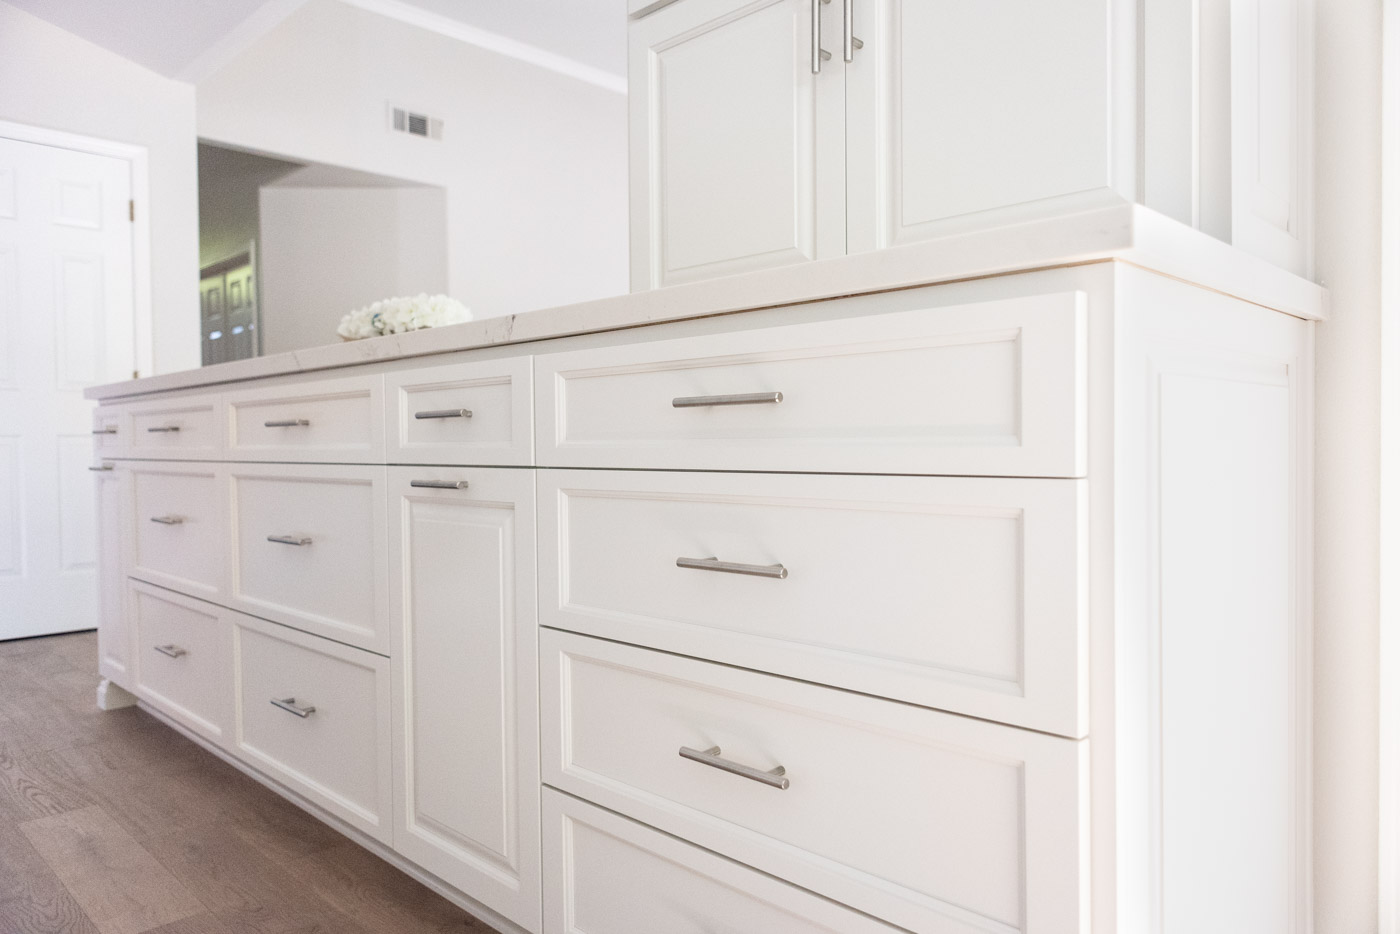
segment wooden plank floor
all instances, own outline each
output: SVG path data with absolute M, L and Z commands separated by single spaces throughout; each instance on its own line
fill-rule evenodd
M 84 633 L 0 644 L 0 933 L 15 934 L 413 934 L 424 932 L 491 934 L 491 929 L 135 707 L 103 713 L 95 708 L 96 637 Z

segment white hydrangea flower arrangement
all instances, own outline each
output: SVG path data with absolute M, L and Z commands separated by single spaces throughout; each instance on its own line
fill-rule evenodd
M 427 328 L 463 323 L 471 320 L 470 310 L 459 301 L 448 296 L 420 294 L 416 296 L 388 298 L 348 313 L 342 319 L 336 331 L 343 340 L 354 340 Z

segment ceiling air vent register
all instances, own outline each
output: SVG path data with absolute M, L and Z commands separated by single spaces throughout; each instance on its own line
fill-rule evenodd
M 443 123 L 441 119 L 419 113 L 391 104 L 389 108 L 389 125 L 391 130 L 428 139 L 441 140 L 442 136 Z

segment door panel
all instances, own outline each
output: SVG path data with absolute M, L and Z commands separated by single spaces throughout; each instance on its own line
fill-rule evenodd
M 93 404 L 81 398 L 83 388 L 130 375 L 134 356 L 129 162 L 118 159 L 0 138 L 0 334 L 0 511 L 0 639 L 96 627 L 98 615 L 95 488 L 85 475 L 90 455 Z
M 1064 200 L 1100 197 L 1109 183 L 1109 2 L 1098 0 L 855 0 L 853 31 L 864 43 L 847 67 L 850 252 L 862 252 L 947 234 L 957 229 L 1066 207 Z
M 839 58 L 826 62 L 821 75 L 812 74 L 812 4 L 805 0 L 693 0 L 661 10 L 632 26 L 630 45 L 633 288 L 638 290 L 844 254 L 844 89 Z

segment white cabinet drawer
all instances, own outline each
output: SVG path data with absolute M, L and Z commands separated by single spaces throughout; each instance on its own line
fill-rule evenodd
M 1086 731 L 1084 654 L 1086 582 L 1084 480 L 837 476 L 553 470 L 541 472 L 541 623 L 1076 737 Z
M 381 463 L 384 459 L 382 395 L 383 378 L 377 375 L 321 380 L 315 382 L 253 389 L 229 394 L 226 398 L 229 424 L 229 456 L 235 460 L 298 461 L 345 463 Z
M 817 896 L 546 787 L 543 792 L 546 893 L 544 934 L 711 934 L 718 931 L 766 934 L 899 934 L 898 930 Z
M 1085 296 L 1077 291 L 932 308 L 927 289 L 842 300 L 856 318 L 536 356 L 537 457 L 544 466 L 1073 477 L 1085 475 Z M 734 397 L 756 401 L 721 405 Z
M 129 464 L 131 495 L 131 574 L 144 580 L 206 599 L 215 599 L 225 592 L 227 571 L 227 499 L 223 482 L 223 466 L 204 463 L 134 463 Z
M 496 360 L 461 363 L 386 375 L 388 459 L 390 463 L 497 465 L 531 465 L 533 455 L 531 362 L 529 356 Z
M 114 405 L 102 405 L 93 410 L 92 419 L 92 430 L 95 458 L 120 456 L 129 435 L 129 423 L 123 407 Z
M 545 782 L 897 925 L 916 931 L 1079 931 L 1084 917 L 1087 741 L 1066 739 L 547 629 L 541 635 L 542 776 Z M 709 750 L 787 787 L 783 789 L 681 756 L 683 747 L 703 757 Z M 782 779 L 768 773 L 781 765 Z
M 136 581 L 127 582 L 128 610 L 134 626 L 133 660 L 137 695 L 195 732 L 216 743 L 224 746 L 232 720 L 232 700 L 230 633 L 226 609 Z
M 228 466 L 232 489 L 233 559 L 231 591 L 237 609 L 383 654 L 388 651 L 386 494 L 385 467 L 282 464 L 237 464 Z
M 123 456 L 160 459 L 218 459 L 222 454 L 222 435 L 221 412 L 218 395 L 203 395 L 135 403 L 127 407 L 128 438 L 118 446 Z
M 395 849 L 463 892 L 529 930 L 539 930 L 538 630 L 535 614 L 535 489 L 532 471 L 499 468 L 394 467 L 390 469 L 391 593 L 398 794 Z
M 390 768 L 389 667 L 388 659 L 236 613 L 233 618 L 236 721 L 233 751 L 279 781 L 381 842 L 390 842 L 392 781 Z

